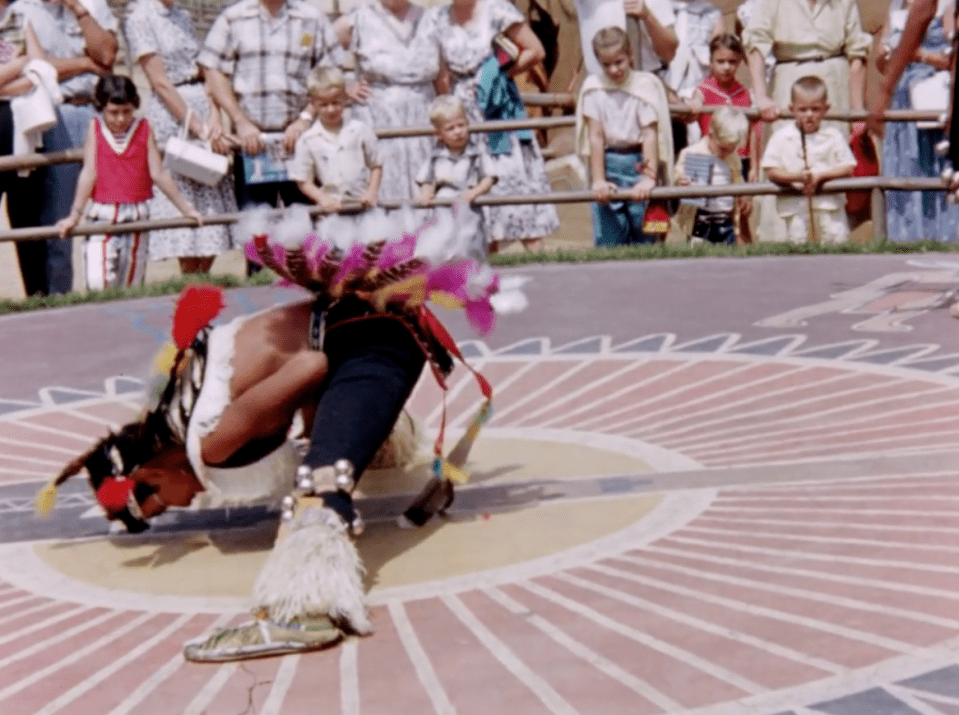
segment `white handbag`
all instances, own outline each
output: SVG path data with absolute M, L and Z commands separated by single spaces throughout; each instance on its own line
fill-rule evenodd
M 198 182 L 211 186 L 218 184 L 226 175 L 229 169 L 229 157 L 212 151 L 207 141 L 206 146 L 190 141 L 186 138 L 192 112 L 188 106 L 184 122 L 179 137 L 170 137 L 167 141 L 165 147 L 165 163 L 169 170 Z
M 951 79 L 949 71 L 940 71 L 925 79 L 914 82 L 909 86 L 909 96 L 912 109 L 919 111 L 929 111 L 946 112 L 949 105 L 950 85 Z M 920 129 L 930 129 L 941 128 L 941 123 L 937 121 L 920 121 L 915 124 Z

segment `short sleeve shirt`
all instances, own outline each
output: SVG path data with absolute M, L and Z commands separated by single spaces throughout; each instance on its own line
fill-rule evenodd
M 496 172 L 492 161 L 487 153 L 483 152 L 475 141 L 471 140 L 461 153 L 455 155 L 445 146 L 438 144 L 434 147 L 430 157 L 417 174 L 415 178 L 417 185 L 434 185 L 436 197 L 452 197 L 474 187 L 486 177 L 496 177 Z
M 17 0 L 16 7 L 33 29 L 43 50 L 48 56 L 56 58 L 70 58 L 83 56 L 86 51 L 86 42 L 76 16 L 61 3 L 50 3 L 39 0 Z M 85 73 L 63 81 L 60 85 L 64 98 L 92 96 L 98 77 L 92 73 Z M 101 28 L 116 35 L 119 27 L 117 20 L 109 8 L 105 0 L 81 0 L 82 4 Z
M 790 172 L 801 172 L 807 164 L 812 171 L 832 170 L 842 167 L 855 167 L 856 160 L 846 140 L 837 128 L 830 126 L 822 126 L 819 131 L 806 135 L 806 161 L 803 152 L 803 139 L 797 125 L 792 122 L 783 126 L 771 136 L 762 157 L 761 164 L 762 169 L 779 169 Z M 802 196 L 777 196 L 777 208 L 781 216 L 796 215 L 809 209 L 807 199 Z M 844 204 L 843 194 L 823 194 L 813 196 L 813 208 L 825 210 L 840 209 Z
M 298 139 L 292 161 L 289 166 L 289 179 L 296 181 L 315 181 L 326 191 L 342 198 L 360 198 L 368 186 L 371 169 L 382 165 L 375 135 L 369 126 L 357 120 L 346 121 L 338 133 L 330 132 L 318 121 Z
M 630 149 L 638 147 L 642 144 L 642 129 L 658 124 L 656 110 L 648 103 L 630 93 L 618 90 L 594 90 L 586 93 L 583 98 L 582 116 L 598 121 L 603 129 L 606 147 L 614 149 Z
M 130 60 L 134 63 L 154 53 L 162 59 L 167 76 L 174 85 L 197 79 L 200 73 L 196 60 L 200 47 L 189 15 L 178 4 L 168 7 L 159 0 L 135 0 L 125 19 L 125 32 Z
M 277 16 L 271 16 L 258 0 L 241 0 L 222 11 L 211 28 L 197 61 L 202 66 L 217 70 L 232 79 L 232 86 L 241 110 L 261 131 L 283 131 L 307 105 L 307 78 L 314 66 L 338 64 L 341 52 L 330 23 L 321 11 L 303 0 L 287 0 Z

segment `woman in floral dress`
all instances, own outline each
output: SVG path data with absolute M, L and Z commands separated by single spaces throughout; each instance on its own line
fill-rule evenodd
M 213 111 L 196 58 L 200 48 L 189 15 L 172 0 L 135 0 L 126 18 L 125 29 L 131 61 L 141 64 L 153 91 L 145 107 L 145 113 L 153 128 L 158 144 L 163 147 L 167 139 L 179 133 L 189 107 L 191 111 L 189 135 L 216 141 L 222 134 L 219 112 Z M 183 273 L 205 273 L 209 271 L 215 256 L 232 249 L 231 230 L 226 226 L 206 226 L 159 230 L 150 233 L 149 256 L 152 261 L 177 256 Z M 178 190 L 204 215 L 236 212 L 236 203 L 230 177 L 211 187 L 174 174 Z M 150 202 L 151 218 L 179 217 L 180 213 L 164 195 L 158 193 Z
M 354 117 L 376 128 L 423 126 L 429 125 L 427 110 L 435 95 L 434 84 L 439 73 L 439 48 L 432 14 L 406 0 L 374 0 L 370 3 L 358 6 L 337 21 L 335 27 L 340 42 L 355 57 L 358 85 L 352 92 L 355 100 Z M 418 196 L 414 177 L 431 154 L 432 141 L 428 136 L 379 140 L 379 149 L 384 171 L 379 194 L 381 199 L 412 201 Z
M 481 66 L 493 53 L 492 43 L 497 34 L 505 33 L 522 51 L 509 73 L 514 76 L 523 72 L 542 60 L 544 53 L 543 47 L 521 13 L 506 0 L 453 0 L 451 5 L 437 7 L 433 11 L 443 60 L 450 74 L 451 92 L 462 101 L 472 122 L 485 121 L 477 97 Z M 491 192 L 492 196 L 511 196 L 549 192 L 550 188 L 540 148 L 534 138 L 521 140 L 515 132 L 510 132 L 510 152 L 490 154 L 498 179 Z M 491 206 L 490 216 L 491 252 L 495 252 L 498 242 L 520 240 L 528 250 L 541 249 L 543 237 L 558 229 L 559 221 L 555 207 L 549 204 Z M 489 153 L 489 145 L 485 138 L 479 144 Z
M 946 202 L 947 193 L 939 191 L 888 191 L 886 195 L 887 205 L 887 230 L 889 239 L 895 241 L 939 240 L 956 241 L 959 224 L 959 206 Z M 887 123 L 883 144 L 883 174 L 887 176 L 939 177 L 949 160 L 937 154 L 933 147 L 946 137 L 942 128 L 920 128 L 913 122 Z M 950 69 L 952 44 L 950 38 L 954 31 L 953 2 L 939 2 L 936 16 L 929 26 L 913 61 L 906 68 L 893 94 L 891 109 L 911 109 L 910 88 L 913 83 L 927 79 L 937 72 Z M 884 30 L 877 63 L 880 70 L 884 70 L 887 56 L 898 44 L 904 28 L 910 2 L 906 0 L 893 0 Z

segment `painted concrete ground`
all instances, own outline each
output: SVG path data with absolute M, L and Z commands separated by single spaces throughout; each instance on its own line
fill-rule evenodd
M 6 713 L 431 713 L 700 713 L 922 715 L 959 713 L 959 324 L 945 310 L 959 291 L 959 263 L 946 256 L 875 256 L 661 262 L 524 268 L 531 305 L 485 341 L 472 340 L 456 315 L 449 318 L 465 352 L 496 388 L 496 412 L 469 465 L 473 477 L 447 520 L 403 532 L 392 523 L 422 479 L 425 461 L 404 472 L 364 476 L 364 515 L 373 523 L 361 540 L 376 634 L 326 652 L 221 666 L 187 665 L 179 655 L 182 641 L 243 617 L 244 599 L 276 529 L 276 514 L 264 508 L 182 511 L 138 537 L 110 533 L 83 482 L 68 485 L 51 520 L 33 517 L 31 500 L 40 483 L 112 425 L 131 419 L 139 408 L 143 371 L 168 327 L 171 299 L 153 299 L 0 318 L 0 712 Z M 480 402 L 472 381 L 460 370 L 452 378 L 447 407 L 457 428 Z M 234 314 L 296 297 L 293 293 L 260 288 L 229 294 Z M 409 406 L 428 428 L 439 425 L 439 392 L 424 378 Z

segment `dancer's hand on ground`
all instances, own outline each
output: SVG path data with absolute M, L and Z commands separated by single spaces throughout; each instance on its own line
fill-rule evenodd
M 645 175 L 640 181 L 631 188 L 629 193 L 634 200 L 639 201 L 644 201 L 649 199 L 651 191 L 656 185 L 655 180 Z
M 601 180 L 594 181 L 592 185 L 592 190 L 596 200 L 602 203 L 609 203 L 611 196 L 617 189 L 616 185 L 603 179 Z

